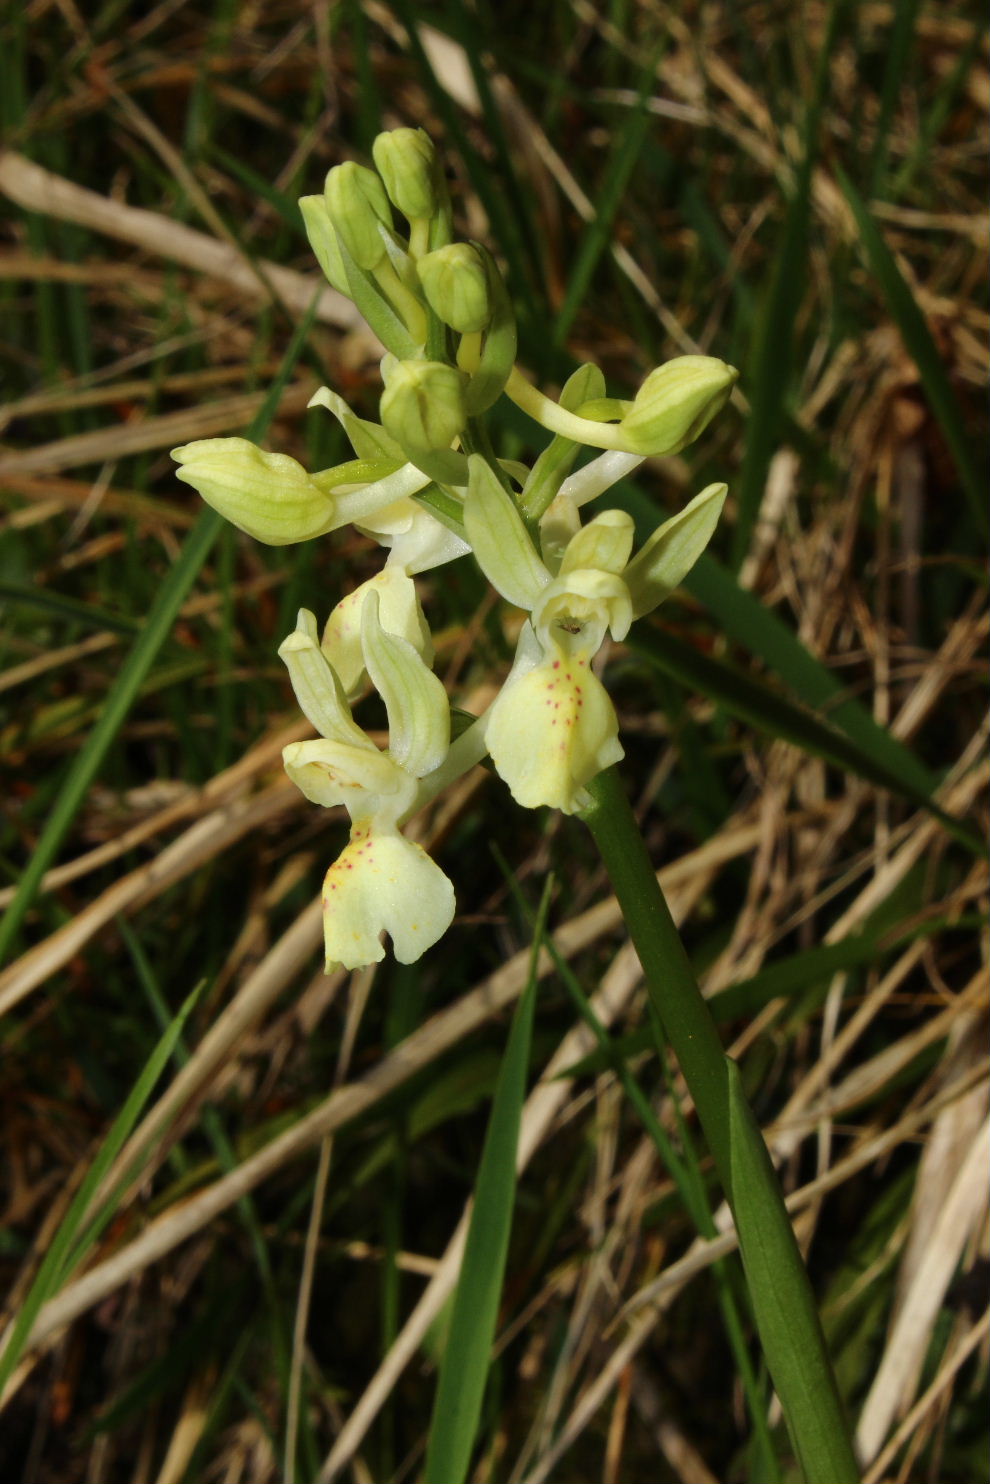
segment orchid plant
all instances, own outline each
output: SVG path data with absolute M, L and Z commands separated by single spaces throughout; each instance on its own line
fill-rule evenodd
M 210 438 L 177 448 L 178 475 L 242 530 L 265 543 L 284 545 L 316 538 L 351 522 L 389 551 L 382 571 L 337 604 L 318 639 L 316 620 L 306 612 L 281 649 L 302 709 L 321 737 L 286 748 L 285 770 L 310 800 L 327 808 L 344 803 L 354 823 L 351 841 L 328 873 L 324 891 L 326 962 L 352 968 L 380 960 L 384 930 L 402 962 L 416 958 L 436 941 L 453 917 L 453 890 L 445 875 L 402 837 L 399 827 L 432 796 L 430 774 L 449 784 L 487 753 L 518 804 L 576 812 L 591 803 L 586 784 L 623 755 L 614 708 L 592 663 L 607 633 L 617 641 L 679 585 L 712 535 L 727 489 L 713 484 L 654 533 L 634 558 L 631 517 L 609 509 L 582 525 L 580 508 L 651 454 L 676 452 L 698 434 L 728 398 L 737 372 L 711 356 L 683 356 L 653 371 L 633 401 L 609 399 L 597 368 L 581 368 L 556 402 L 532 387 L 515 364 L 516 333 L 509 297 L 492 256 L 478 245 L 452 242 L 452 213 L 435 152 L 421 130 L 401 129 L 379 136 L 373 153 L 378 172 L 348 162 L 330 171 L 323 194 L 300 203 L 310 242 L 332 284 L 353 298 L 386 344 L 379 424 L 360 418 L 328 387 L 311 400 L 341 421 L 355 458 L 312 475 L 287 455 L 263 451 L 243 438 Z M 500 595 L 526 612 L 514 664 L 497 699 L 452 757 L 448 708 L 441 683 L 430 671 L 433 642 L 411 577 L 471 553 Z M 481 417 L 502 393 L 555 436 L 532 467 L 491 457 Z M 382 755 L 352 720 L 346 703 L 369 678 L 383 696 L 390 719 L 390 748 Z M 581 447 L 607 451 L 574 475 L 569 474 Z M 395 232 L 392 205 L 408 219 L 408 237 Z
M 758 1330 L 805 1475 L 841 1483 L 857 1476 L 814 1304 L 772 1166 L 690 968 L 613 768 L 623 756 L 617 716 L 595 662 L 607 634 L 618 643 L 681 584 L 713 535 L 728 490 L 712 483 L 654 531 L 634 556 L 633 521 L 622 509 L 606 509 L 584 521 L 582 509 L 651 456 L 677 453 L 698 436 L 729 399 L 737 372 L 713 356 L 682 355 L 652 371 L 632 400 L 610 397 L 598 367 L 581 366 L 554 399 L 532 385 L 516 363 L 516 326 L 511 301 L 493 256 L 479 243 L 454 241 L 453 212 L 436 151 L 424 131 L 405 128 L 378 135 L 371 169 L 350 161 L 329 171 L 323 192 L 299 202 L 309 242 L 331 286 L 352 299 L 384 346 L 379 422 L 362 419 L 330 388 L 320 388 L 310 403 L 339 419 L 355 457 L 333 468 L 309 473 L 296 461 L 236 437 L 199 440 L 174 450 L 179 476 L 236 526 L 264 543 L 289 546 L 353 524 L 388 552 L 380 571 L 338 602 L 321 627 L 307 609 L 279 649 L 301 709 L 318 735 L 284 749 L 285 772 L 309 800 L 324 808 L 345 807 L 352 821 L 349 842 L 327 873 L 322 894 L 326 965 L 355 969 L 383 959 L 385 933 L 399 962 L 414 962 L 440 939 L 455 917 L 455 887 L 437 864 L 402 831 L 412 816 L 486 756 L 518 805 L 582 815 L 601 851 L 642 964 L 649 992 L 682 1067 L 735 1218 Z M 413 577 L 443 564 L 472 557 L 503 600 L 524 613 L 513 663 L 493 703 L 455 736 L 444 686 L 432 670 L 433 642 Z M 551 437 L 531 466 L 496 456 L 485 414 L 503 394 Z M 383 751 L 353 719 L 350 703 L 370 684 L 381 695 L 388 716 L 388 745 Z

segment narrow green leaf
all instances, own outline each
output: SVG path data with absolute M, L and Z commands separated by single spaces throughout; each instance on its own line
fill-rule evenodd
M 110 612 L 65 594 L 12 581 L 0 580 L 0 599 L 6 599 L 15 604 L 31 606 L 49 611 L 56 616 L 84 625 L 88 629 L 99 630 L 103 629 L 131 636 L 139 629 L 139 624 L 132 618 Z
M 737 491 L 737 522 L 733 543 L 733 567 L 738 568 L 746 555 L 764 492 L 768 466 L 775 448 L 788 393 L 798 305 L 806 287 L 805 270 L 807 256 L 811 182 L 818 146 L 819 125 L 829 83 L 831 57 L 845 0 L 832 0 L 825 32 L 819 53 L 811 96 L 807 104 L 802 131 L 802 152 L 769 276 L 767 292 L 756 322 L 754 347 L 743 380 L 751 400 L 742 470 Z
M 732 668 L 727 662 L 709 657 L 660 629 L 641 625 L 630 634 L 629 646 L 688 687 L 712 699 L 736 717 L 778 739 L 783 740 L 883 788 L 893 790 L 931 812 L 956 839 L 980 855 L 984 847 L 978 833 L 936 805 L 926 790 L 919 789 L 843 734 L 764 685 Z
M 90 1244 L 87 1240 L 77 1243 L 90 1201 L 133 1129 L 178 1040 L 203 986 L 199 985 L 188 997 L 158 1042 L 106 1136 L 90 1168 L 52 1240 L 14 1323 L 0 1358 L 0 1395 L 4 1389 L 20 1358 L 34 1322 L 42 1306 L 58 1289 L 84 1255 Z
M 584 992 L 580 980 L 549 936 L 545 942 L 559 979 L 569 993 L 577 1011 L 598 1042 L 597 1050 L 579 1064 L 583 1068 L 594 1061 L 596 1073 L 611 1068 L 657 1149 L 662 1165 L 670 1172 L 689 1215 L 701 1235 L 709 1239 L 717 1234 L 699 1156 L 683 1120 L 676 1084 L 667 1077 L 666 1048 L 656 1015 L 642 1032 L 646 1045 L 640 1049 L 659 1050 L 678 1117 L 678 1141 L 673 1140 L 655 1115 L 649 1101 L 626 1064 L 624 1049 L 630 1038 L 611 1038 Z M 761 1460 L 764 1484 L 777 1484 L 780 1474 L 767 1417 L 765 1388 L 757 1374 L 750 1353 L 742 1316 L 746 1309 L 746 1297 L 740 1274 L 730 1262 L 722 1260 L 713 1265 L 712 1273 L 717 1289 L 726 1335 L 746 1399 L 753 1435 L 753 1444 Z M 507 883 L 523 914 L 530 917 L 520 889 L 494 846 Z
M 913 752 L 876 721 L 862 703 L 849 695 L 845 686 L 802 642 L 780 617 L 738 582 L 735 576 L 709 552 L 704 552 L 684 580 L 683 587 L 712 613 L 729 639 L 740 644 L 765 663 L 793 691 L 797 699 L 824 716 L 862 749 L 873 761 L 900 779 L 902 787 L 929 796 L 938 786 L 940 778 L 924 766 Z M 609 504 L 628 510 L 635 518 L 640 539 L 645 540 L 658 524 L 657 505 L 640 490 L 628 482 L 609 490 Z
M 893 9 L 890 35 L 886 47 L 886 56 L 879 114 L 875 126 L 875 132 L 870 164 L 870 196 L 878 194 L 888 157 L 890 135 L 896 107 L 907 85 L 906 70 L 907 59 L 916 34 L 915 27 L 920 0 L 902 0 Z
M 0 922 L 0 965 L 5 956 L 49 866 L 53 862 L 83 800 L 167 636 L 185 598 L 208 555 L 222 526 L 222 518 L 212 509 L 203 510 L 153 602 L 146 621 L 119 674 L 98 721 L 78 753 L 59 790 L 56 802 L 21 878 L 16 894 Z M 314 319 L 318 296 L 314 296 L 312 305 L 294 333 L 278 375 L 247 433 L 256 440 L 263 435 L 276 411 L 280 397 L 301 354 Z
M 649 997 L 679 1062 L 726 1195 L 736 1217 L 761 1343 L 766 1325 L 771 1331 L 766 1353 L 773 1380 L 798 1449 L 808 1483 L 851 1484 L 858 1476 L 808 1276 L 804 1269 L 778 1181 L 759 1128 L 747 1106 L 667 904 L 615 767 L 598 775 L 588 787 L 594 803 L 582 815 L 601 854 L 641 964 Z M 765 1270 L 773 1266 L 765 1257 L 770 1249 L 778 1258 L 779 1293 L 767 1296 Z M 779 1312 L 788 1311 L 793 1332 L 786 1348 L 778 1337 Z M 811 1391 L 816 1391 L 820 1416 L 808 1419 L 803 1400 Z M 743 1221 L 735 1202 L 741 1189 Z M 744 1238 L 754 1254 L 748 1263 Z
M 684 587 L 713 613 L 730 639 L 740 643 L 766 663 L 805 704 L 822 713 L 877 763 L 899 777 L 903 787 L 931 795 L 940 779 L 922 764 L 913 752 L 876 722 L 867 709 L 850 695 L 844 685 L 763 602 L 739 585 L 734 576 L 706 552 L 685 579 Z
M 819 1319 L 798 1249 L 784 1214 L 765 1198 L 768 1187 L 777 1185 L 776 1175 L 760 1130 L 746 1100 L 737 1065 L 725 1057 L 728 1091 L 731 1200 L 741 1253 L 763 1350 L 781 1403 L 802 1472 L 809 1484 L 827 1480 L 832 1484 L 854 1484 L 859 1479 Z
M 656 69 L 666 42 L 666 34 L 645 67 L 636 100 L 625 114 L 623 127 L 613 130 L 616 141 L 611 157 L 603 173 L 603 187 L 596 201 L 595 214 L 586 227 L 575 253 L 564 302 L 557 315 L 553 332 L 556 345 L 563 344 L 585 299 L 596 268 L 601 258 L 611 245 L 614 225 L 627 185 L 646 141 L 654 119 L 647 106 L 655 87 Z
M 521 1113 L 525 1092 L 536 995 L 538 957 L 543 940 L 550 896 L 549 880 L 541 904 L 534 934 L 528 982 L 516 1010 L 496 1088 L 478 1175 L 462 1267 L 454 1301 L 449 1334 L 443 1354 L 427 1451 L 424 1484 L 462 1484 L 467 1475 L 481 1411 L 499 1305 L 515 1197 L 517 1148 Z
M 878 282 L 890 313 L 897 325 L 905 345 L 916 365 L 929 403 L 952 454 L 963 490 L 968 500 L 978 531 L 985 537 L 990 525 L 988 521 L 985 478 L 974 460 L 956 396 L 923 314 L 866 205 L 845 173 L 837 166 L 838 179 L 855 217 L 866 258 Z

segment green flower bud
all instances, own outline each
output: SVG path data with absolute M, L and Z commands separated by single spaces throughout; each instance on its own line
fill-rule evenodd
M 437 187 L 438 161 L 433 143 L 422 129 L 401 128 L 379 134 L 372 147 L 374 161 L 390 200 L 409 221 L 433 217 L 440 204 L 440 194 Z
M 713 357 L 686 355 L 671 360 L 649 374 L 620 424 L 623 446 L 632 452 L 654 455 L 677 453 L 696 438 L 728 400 L 738 374 L 736 369 Z
M 410 455 L 424 455 L 448 448 L 465 426 L 467 419 L 464 401 L 464 378 L 453 366 L 439 362 L 412 360 L 398 361 L 387 357 L 382 369 L 386 382 L 380 405 L 381 423 Z
M 478 251 L 466 242 L 443 246 L 419 259 L 417 269 L 422 288 L 431 307 L 440 320 L 461 334 L 483 331 L 489 325 L 493 312 L 491 294 L 485 265 Z
M 286 545 L 303 541 L 333 530 L 337 524 L 334 495 L 322 491 L 297 461 L 286 455 L 264 451 L 242 437 L 197 440 L 172 451 L 171 457 L 182 466 L 176 476 L 194 487 L 208 504 L 246 533 L 269 545 Z
M 353 162 L 346 162 L 330 170 L 326 179 L 324 193 L 330 220 L 358 267 L 368 271 L 377 267 L 387 254 L 380 227 L 392 228 L 391 210 L 381 181 L 375 172 Z

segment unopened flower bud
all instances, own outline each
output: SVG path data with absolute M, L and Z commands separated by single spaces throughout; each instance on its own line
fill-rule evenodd
M 391 210 L 381 181 L 375 172 L 353 162 L 346 162 L 331 169 L 326 178 L 324 195 L 331 221 L 358 267 L 369 271 L 377 267 L 386 255 L 386 248 L 381 231 L 382 225 L 391 230 L 392 224 Z
M 461 334 L 478 332 L 486 329 L 492 318 L 492 301 L 485 264 L 476 249 L 466 242 L 447 245 L 423 256 L 416 265 L 422 288 L 432 309 L 443 322 Z
M 440 204 L 437 182 L 438 163 L 434 145 L 424 130 L 406 127 L 380 133 L 373 143 L 373 158 L 389 198 L 398 210 L 410 221 L 432 217 Z
M 632 451 L 649 455 L 676 454 L 696 438 L 728 400 L 739 373 L 734 368 L 713 357 L 686 355 L 671 360 L 649 374 L 620 425 L 624 444 Z
M 453 366 L 440 362 L 386 358 L 390 363 L 383 367 L 386 383 L 380 405 L 381 423 L 410 455 L 423 455 L 448 448 L 464 428 L 467 418 L 464 401 L 464 378 Z
M 208 504 L 246 533 L 269 545 L 285 545 L 300 542 L 328 532 L 336 525 L 334 496 L 321 490 L 297 461 L 284 454 L 266 452 L 242 437 L 197 440 L 172 451 L 172 458 L 181 465 L 176 476 L 194 487 Z

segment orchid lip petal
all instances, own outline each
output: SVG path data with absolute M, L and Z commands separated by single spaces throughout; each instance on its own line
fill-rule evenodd
M 526 807 L 550 806 L 572 814 L 588 805 L 587 782 L 624 755 L 618 736 L 618 722 L 608 694 L 585 660 L 551 652 L 543 662 L 506 684 L 495 703 L 487 727 L 486 739 L 492 761 L 518 803 Z
M 444 934 L 453 919 L 455 908 L 454 890 L 446 875 L 417 843 L 411 842 L 394 830 L 377 828 L 372 820 L 354 826 L 348 845 L 327 873 L 323 890 L 323 915 L 327 969 L 336 962 L 351 970 L 379 961 L 385 956 L 380 934 L 388 932 L 396 959 L 402 963 L 413 963 Z

